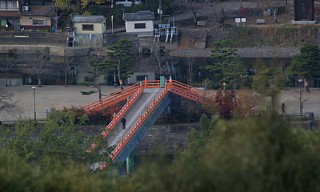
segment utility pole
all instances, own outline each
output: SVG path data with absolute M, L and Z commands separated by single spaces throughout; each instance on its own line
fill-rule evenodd
M 36 87 L 34 86 L 32 87 L 33 91 L 33 95 L 34 103 L 33 101 L 34 107 L 33 105 L 34 109 L 34 121 L 36 121 L 36 112 L 35 99 L 35 91 Z
M 162 13 L 163 15 L 162 6 L 162 0 L 159 0 L 159 4 L 158 13 L 160 17 L 160 25 L 162 22 Z

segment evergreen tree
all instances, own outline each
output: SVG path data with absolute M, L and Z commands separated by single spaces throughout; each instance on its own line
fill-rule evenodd
M 114 78 L 116 78 L 115 75 L 116 73 L 121 89 L 123 88 L 123 82 L 131 73 L 132 75 L 134 55 L 133 54 L 133 46 L 131 41 L 127 39 L 121 39 L 115 44 L 110 46 L 109 49 L 111 50 L 104 62 L 105 63 L 109 66 L 108 69 L 114 71 Z M 114 79 L 115 84 L 116 83 L 116 79 Z
M 303 78 L 308 79 L 312 77 L 317 76 L 320 74 L 320 62 L 319 64 L 320 58 L 320 51 L 318 46 L 314 44 L 305 44 L 300 50 L 300 54 L 294 57 L 291 63 L 289 70 L 290 73 L 294 75 L 298 78 Z
M 230 42 L 226 40 L 222 40 L 224 41 L 215 42 L 212 49 L 212 58 L 214 59 L 214 63 L 208 64 L 207 69 L 212 76 L 213 81 L 219 81 L 222 85 L 223 81 L 229 85 L 233 85 L 233 88 L 236 88 L 237 84 L 242 84 L 243 78 L 246 74 L 246 70 L 241 61 L 239 56 L 236 53 L 236 49 L 232 48 L 229 47 Z

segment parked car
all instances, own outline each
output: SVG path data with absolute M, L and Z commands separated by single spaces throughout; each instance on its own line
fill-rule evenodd
M 116 3 L 118 5 L 122 5 L 126 7 L 130 7 L 132 5 L 132 1 L 130 0 L 117 0 Z M 134 4 L 137 5 L 139 5 L 143 2 L 140 0 L 134 0 Z

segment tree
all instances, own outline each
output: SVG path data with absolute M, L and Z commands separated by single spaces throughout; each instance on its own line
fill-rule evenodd
M 101 75 L 104 75 L 108 73 L 110 67 L 110 63 L 104 62 L 101 61 L 101 60 L 96 53 L 92 53 L 90 56 L 89 60 L 89 64 L 91 67 L 89 74 L 93 75 L 95 87 L 98 89 L 99 97 L 100 100 L 102 97 L 102 93 L 101 91 L 99 79 Z
M 319 63 L 320 59 L 320 51 L 318 46 L 314 44 L 306 44 L 302 46 L 300 50 L 300 54 L 294 57 L 289 68 L 289 73 L 293 75 L 298 79 L 305 79 L 309 80 L 312 77 L 320 74 L 320 67 Z
M 60 70 L 63 74 L 64 78 L 64 86 L 66 87 L 68 84 L 70 80 L 70 76 L 72 76 L 75 74 L 71 71 L 75 69 L 74 61 L 74 57 L 70 56 L 66 56 L 62 59 L 64 60 L 62 64 L 61 62 L 59 65 L 59 72 Z M 58 75 L 59 80 L 60 82 L 60 75 Z
M 276 98 L 278 94 L 284 86 L 285 80 L 280 70 L 279 69 L 271 68 L 262 68 L 260 72 L 254 76 L 253 81 L 253 88 L 260 94 L 271 97 L 271 111 L 275 113 L 276 107 L 275 108 L 276 103 Z
M 237 84 L 242 84 L 243 78 L 246 74 L 246 70 L 236 52 L 236 49 L 232 48 L 229 47 L 230 42 L 226 40 L 222 40 L 224 41 L 219 41 L 214 43 L 213 45 L 212 52 L 212 58 L 214 59 L 214 63 L 209 64 L 207 67 L 208 72 L 210 73 L 213 79 L 211 80 L 217 81 L 221 83 L 228 83 L 229 85 L 233 85 L 234 90 L 237 86 Z
M 111 163 L 109 155 L 101 155 L 96 151 L 89 154 L 85 150 L 93 143 L 96 138 L 93 136 L 88 135 L 79 127 L 88 121 L 88 117 L 86 115 L 76 116 L 74 109 L 60 111 L 52 109 L 49 114 L 47 122 L 40 124 L 31 120 L 17 122 L 14 129 L 10 132 L 3 132 L 7 135 L 0 135 L 6 138 L 5 148 L 9 150 L 24 160 L 28 163 L 33 164 L 49 166 L 53 163 L 60 162 L 65 162 L 69 160 L 82 164 L 100 161 L 107 161 Z M 107 151 L 105 142 L 98 147 Z M 49 159 L 54 159 L 56 162 L 50 162 L 50 165 L 45 165 Z
M 123 89 L 123 82 L 131 73 L 132 75 L 132 66 L 134 58 L 133 52 L 134 52 L 132 43 L 130 40 L 126 39 L 122 39 L 117 42 L 117 43 L 110 46 L 109 49 L 111 50 L 107 57 L 104 61 L 104 63 L 108 65 L 108 70 L 113 70 L 114 73 L 114 83 L 116 83 L 116 76 L 115 74 L 117 74 L 117 78 L 118 78 L 121 89 Z
M 35 50 L 31 55 L 25 56 L 27 57 L 26 60 L 27 62 L 23 70 L 27 74 L 36 76 L 38 82 L 38 86 L 42 86 L 42 78 L 47 74 L 50 72 L 50 59 L 49 50 L 50 49 L 46 48 L 43 50 Z
M 6 61 L 4 65 L 3 66 L 3 71 L 5 74 L 5 86 L 9 86 L 8 80 L 8 76 L 9 72 L 11 72 L 15 70 L 17 65 L 16 64 L 16 63 L 15 59 L 17 58 L 16 49 L 9 49 L 6 55 Z
M 101 4 L 109 2 L 111 2 L 114 0 L 82 0 L 74 2 L 75 1 L 69 0 L 55 0 L 54 3 L 54 8 L 55 14 L 54 18 L 55 22 L 55 30 L 57 31 L 59 20 L 60 19 L 62 15 L 66 15 L 70 14 L 72 8 L 72 4 L 76 4 L 75 3 L 80 7 L 80 10 L 84 10 L 85 13 L 85 10 L 91 2 L 92 3 L 97 4 Z
M 12 101 L 12 97 L 13 95 L 5 90 L 4 88 L 0 87 L 0 112 L 3 113 L 11 113 L 16 110 L 17 110 L 15 102 Z

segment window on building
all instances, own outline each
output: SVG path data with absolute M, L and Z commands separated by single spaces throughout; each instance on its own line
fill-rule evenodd
M 83 24 L 82 26 L 82 30 L 85 31 L 94 31 L 94 27 L 92 23 L 91 25 L 89 24 Z
M 18 1 L 7 1 L 7 9 L 10 10 L 14 10 L 19 9 L 18 5 Z
M 38 19 L 34 19 L 32 20 L 33 24 L 34 25 L 41 26 L 45 25 L 45 21 L 43 20 Z
M 137 75 L 136 78 L 137 81 L 141 81 L 145 80 L 146 77 L 148 80 L 148 76 L 146 75 Z
M 135 23 L 135 29 L 142 29 L 146 28 L 146 24 L 144 23 Z
M 0 10 L 6 10 L 6 2 L 4 1 L 0 1 Z
M 17 1 L 0 1 L 0 10 L 18 10 L 19 8 L 19 2 Z

